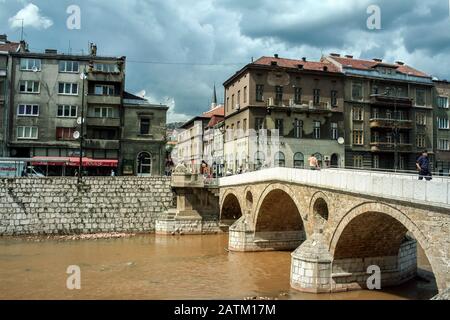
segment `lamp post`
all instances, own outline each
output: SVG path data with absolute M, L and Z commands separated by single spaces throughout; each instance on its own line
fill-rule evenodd
M 398 123 L 399 119 L 397 111 L 397 96 L 398 90 L 394 86 L 393 90 L 394 94 L 393 98 L 394 98 L 394 118 L 392 126 L 394 142 L 394 171 L 397 172 L 398 168 L 398 143 L 399 131 L 400 131 Z M 387 88 L 386 91 L 385 96 L 389 96 L 391 89 L 392 88 Z
M 84 67 L 84 71 L 80 74 L 80 78 L 82 81 L 82 93 L 81 114 L 81 118 L 79 118 L 80 131 L 80 135 L 79 139 L 80 139 L 79 161 L 78 179 L 78 183 L 81 184 L 82 182 L 82 173 L 83 167 L 82 163 L 83 155 L 84 130 L 84 124 L 85 120 L 84 113 L 85 88 L 85 81 L 87 77 L 86 67 Z

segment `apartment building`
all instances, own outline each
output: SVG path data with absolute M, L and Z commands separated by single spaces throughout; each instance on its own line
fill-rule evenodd
M 120 141 L 120 162 L 122 165 L 122 175 L 128 175 L 147 176 L 164 175 L 164 166 L 166 154 L 166 120 L 168 107 L 164 105 L 156 105 L 141 97 L 125 92 L 123 102 L 123 124 L 122 135 Z
M 225 138 L 224 152 L 227 169 L 233 172 L 244 170 L 256 170 L 262 167 L 273 166 L 304 167 L 310 155 L 314 153 L 322 166 L 341 166 L 345 163 L 344 134 L 344 76 L 336 66 L 330 62 L 319 62 L 309 61 L 305 58 L 297 60 L 280 58 L 277 54 L 272 57 L 263 57 L 247 65 L 237 72 L 224 83 L 225 91 L 225 129 L 228 133 Z M 260 148 L 266 149 L 260 152 Z
M 181 126 L 181 131 L 178 135 L 177 152 L 177 159 L 178 163 L 183 162 L 186 167 L 193 173 L 200 173 L 200 168 L 203 160 L 211 167 L 213 166 L 217 154 L 212 155 L 213 150 L 214 140 L 217 136 L 214 132 L 214 128 L 223 120 L 224 114 L 224 106 L 216 103 L 212 103 L 211 109 L 199 116 L 194 117 Z
M 417 157 L 423 149 L 428 149 L 433 158 L 433 83 L 430 76 L 407 65 L 400 61 L 393 63 L 388 63 L 379 59 L 367 60 L 357 59 L 350 55 L 344 56 L 337 54 L 332 54 L 321 59 L 322 62 L 332 63 L 339 71 L 345 74 L 345 91 L 344 98 L 346 167 L 415 170 L 415 164 Z
M 436 80 L 433 81 L 435 86 L 434 93 L 434 134 L 435 156 L 435 169 L 439 174 L 448 176 L 450 173 L 450 129 L 449 125 L 450 113 L 449 105 L 450 91 L 450 82 L 444 80 L 442 81 Z

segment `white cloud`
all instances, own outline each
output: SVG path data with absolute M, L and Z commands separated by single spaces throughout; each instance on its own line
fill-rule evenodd
M 32 3 L 29 3 L 22 9 L 16 13 L 13 17 L 9 18 L 9 24 L 11 28 L 21 28 L 23 20 L 23 27 L 32 27 L 38 29 L 48 29 L 53 25 L 53 21 L 49 18 L 41 15 L 40 8 Z
M 167 115 L 167 121 L 168 123 L 177 122 L 183 122 L 189 120 L 192 116 L 187 115 L 182 113 L 179 113 L 175 112 L 175 99 L 172 97 L 164 97 L 160 99 L 156 98 L 153 94 L 148 94 L 146 90 L 141 90 L 134 95 L 147 99 L 150 103 L 155 104 L 160 104 L 168 106 L 169 108 Z

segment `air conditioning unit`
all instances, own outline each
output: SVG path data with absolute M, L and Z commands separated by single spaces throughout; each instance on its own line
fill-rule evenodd
M 236 104 L 236 106 L 235 106 L 237 110 L 240 110 L 240 104 Z

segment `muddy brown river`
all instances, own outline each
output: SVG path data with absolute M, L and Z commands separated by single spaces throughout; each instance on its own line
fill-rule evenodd
M 280 299 L 298 299 L 302 300 L 321 299 L 428 299 L 437 293 L 435 283 L 418 278 L 398 287 L 377 291 L 358 291 L 343 293 L 318 295 L 302 293 L 291 290 L 289 284 L 290 252 L 240 253 L 227 252 L 228 234 L 217 235 L 173 237 L 169 236 L 145 235 L 122 239 L 66 241 L 47 240 L 39 242 L 34 242 L 17 239 L 0 239 L 0 299 L 243 299 L 247 297 L 268 297 Z M 66 270 L 69 265 L 78 265 L 81 270 L 81 290 L 67 290 L 66 285 L 67 276 Z M 428 262 L 419 249 L 419 266 L 424 269 L 429 269 Z

